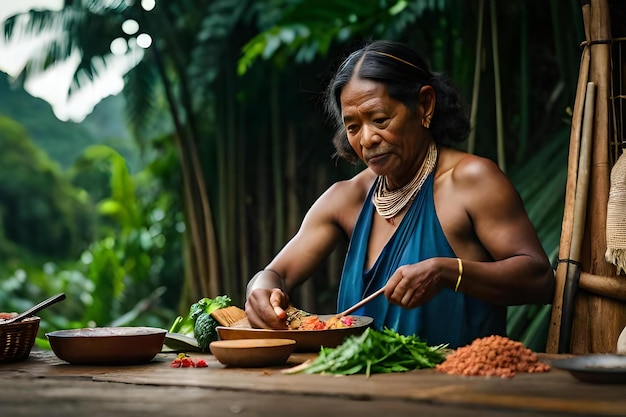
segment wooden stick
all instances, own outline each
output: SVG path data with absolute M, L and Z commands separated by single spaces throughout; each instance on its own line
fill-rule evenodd
M 611 22 L 608 0 L 590 0 L 591 22 L 590 43 L 591 62 L 589 78 L 596 86 L 596 107 L 594 123 L 591 177 L 588 199 L 587 218 L 581 263 L 581 270 L 598 276 L 610 276 L 615 274 L 615 267 L 604 259 L 606 248 L 606 220 L 610 170 L 609 153 L 609 110 L 611 74 Z M 589 293 L 580 292 L 576 300 L 572 335 L 571 352 L 576 354 L 599 353 L 614 350 L 616 337 L 623 328 L 626 317 L 626 309 L 624 304 Z
M 337 314 L 335 317 L 339 318 L 349 314 L 355 311 L 359 308 L 371 301 L 378 296 L 384 292 L 384 287 L 383 287 L 378 290 L 362 300 L 347 309 L 342 312 Z
M 566 186 L 565 203 L 559 252 L 559 260 L 564 260 L 569 257 L 571 244 L 576 187 L 580 146 L 581 129 L 586 91 L 590 65 L 590 49 L 587 44 L 582 51 L 580 68 L 572 118 L 572 125 L 570 135 L 570 143 L 568 161 L 568 172 Z M 558 349 L 562 312 L 563 295 L 568 266 L 560 261 L 557 267 L 555 277 L 556 284 L 546 349 L 547 353 L 556 353 Z M 589 38 L 589 25 L 590 7 L 588 3 L 584 3 L 582 7 L 582 13 L 587 42 Z
M 582 129 L 582 136 L 576 188 L 575 208 L 573 220 L 572 237 L 569 256 L 569 260 L 580 262 L 581 258 L 582 244 L 586 219 L 587 199 L 589 188 L 589 183 L 591 166 L 592 148 L 592 141 L 595 111 L 596 88 L 594 82 L 588 82 L 585 103 L 584 115 Z
M 610 135 L 609 126 L 610 62 L 610 15 L 607 0 L 591 0 L 591 41 L 596 43 L 592 45 L 591 52 L 590 81 L 594 82 L 597 88 L 596 101 L 596 107 L 593 136 L 593 150 L 590 194 L 588 208 L 589 212 L 587 229 L 589 237 L 585 241 L 588 246 L 588 263 L 584 263 L 583 270 L 600 275 L 611 275 L 614 268 L 605 260 L 604 255 L 606 251 L 606 213 L 610 185 L 609 180 L 610 172 L 608 151 L 609 147 L 608 143 Z
M 623 277 L 607 276 L 602 276 L 584 272 L 580 273 L 579 285 L 580 289 L 588 291 L 597 295 L 608 297 L 622 301 L 626 301 L 626 281 Z
M 565 279 L 562 307 L 562 313 L 558 348 L 560 353 L 570 352 L 571 336 L 574 312 L 575 297 L 579 282 L 580 270 L 580 259 L 586 219 L 587 197 L 589 189 L 590 166 L 592 147 L 592 136 L 595 107 L 595 84 L 588 81 L 584 113 L 581 147 L 576 188 L 572 234 L 568 266 Z

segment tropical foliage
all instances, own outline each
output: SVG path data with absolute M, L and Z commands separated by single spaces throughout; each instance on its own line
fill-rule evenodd
M 178 160 L 161 172 L 155 171 L 165 189 L 178 195 L 177 204 L 167 205 L 166 218 L 182 213 L 185 230 L 181 249 L 185 275 L 181 306 L 203 297 L 228 293 L 237 305 L 242 303 L 244 285 L 294 233 L 305 210 L 331 182 L 349 176 L 359 168 L 331 160 L 332 148 L 318 96 L 338 57 L 369 39 L 384 38 L 407 42 L 431 58 L 432 69 L 448 73 L 462 88 L 472 108 L 474 131 L 466 149 L 497 160 L 521 192 L 546 250 L 554 260 L 558 246 L 567 152 L 569 107 L 573 104 L 582 29 L 578 2 L 546 0 L 495 2 L 451 0 L 180 0 L 160 1 L 152 11 L 142 9 L 140 2 L 67 0 L 61 11 L 33 11 L 6 21 L 6 37 L 53 31 L 52 41 L 23 69 L 22 80 L 63 60 L 75 52 L 82 54 L 72 91 L 97 74 L 110 57 L 110 42 L 121 37 L 130 44 L 130 53 L 137 53 L 135 33 L 124 33 L 122 23 L 130 18 L 138 22 L 139 32 L 151 35 L 152 45 L 140 53 L 141 59 L 126 77 L 125 95 L 128 117 L 137 140 L 146 150 L 175 149 Z M 303 308 L 313 311 L 332 310 L 344 249 L 340 248 L 296 295 Z M 100 206 L 111 208 L 115 219 L 129 221 L 135 231 L 141 228 L 140 216 L 124 195 Z M 138 240 L 123 232 L 107 244 L 133 251 Z M 106 291 L 114 297 L 120 277 L 114 274 Z M 119 266 L 112 261 L 106 265 L 114 270 Z
M 64 180 L 60 168 L 43 152 L 34 146 L 23 127 L 10 119 L 0 116 L 0 146 L 2 150 L 0 158 L 0 200 L 3 204 L 0 208 L 0 258 L 7 264 L 14 264 L 22 248 L 28 248 L 33 254 L 64 259 L 79 256 L 82 251 L 94 237 L 92 207 L 86 195 L 79 192 Z
M 67 172 L 63 172 L 40 150 L 33 146 L 24 129 L 14 122 L 0 117 L 0 141 L 3 151 L 0 157 L 0 201 L 3 209 L 0 218 L 0 274 L 0 306 L 11 311 L 25 310 L 35 302 L 55 293 L 64 292 L 69 295 L 64 303 L 63 314 L 42 318 L 41 333 L 59 328 L 137 324 L 167 327 L 175 316 L 174 308 L 180 296 L 180 236 L 184 229 L 181 215 L 165 216 L 170 213 L 180 213 L 180 208 L 174 194 L 165 192 L 158 178 L 168 178 L 168 173 L 157 163 L 132 177 L 129 172 L 126 160 L 110 147 L 102 145 L 90 146 Z

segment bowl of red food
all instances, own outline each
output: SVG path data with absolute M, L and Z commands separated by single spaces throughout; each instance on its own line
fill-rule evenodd
M 335 315 L 313 315 L 303 318 L 303 325 L 288 329 L 281 330 L 233 326 L 217 326 L 217 332 L 220 340 L 252 339 L 291 339 L 296 341 L 295 352 L 319 352 L 321 347 L 334 348 L 341 344 L 348 336 L 361 334 L 373 324 L 373 318 L 365 316 L 350 316 L 346 317 L 348 325 L 326 326 L 326 322 L 332 319 Z

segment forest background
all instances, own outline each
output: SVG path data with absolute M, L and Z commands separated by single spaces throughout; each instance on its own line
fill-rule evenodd
M 168 327 L 177 315 L 184 314 L 198 298 L 228 294 L 236 305 L 243 306 L 245 284 L 294 234 L 306 210 L 331 183 L 349 177 L 362 168 L 332 158 L 331 130 L 321 107 L 321 94 L 331 72 L 345 54 L 372 38 L 405 41 L 430 58 L 433 70 L 447 73 L 461 88 L 471 109 L 473 133 L 460 148 L 496 160 L 518 189 L 549 258 L 556 263 L 563 212 L 571 116 L 584 34 L 579 1 L 571 0 L 413 0 L 158 0 L 151 9 L 138 1 L 65 0 L 62 10 L 33 10 L 5 21 L 5 38 L 55 34 L 16 79 L 0 75 L 0 311 L 20 311 L 55 293 L 65 292 L 69 298 L 43 313 L 38 344 L 46 348 L 45 331 L 68 328 L 131 325 Z M 69 94 L 73 94 L 104 69 L 114 41 L 135 45 L 137 33 L 149 33 L 152 42 L 126 76 L 122 94 L 104 99 L 81 123 L 58 121 L 48 104 L 29 95 L 23 89 L 23 82 L 79 51 L 81 58 Z M 294 303 L 307 311 L 332 313 L 346 247 L 339 247 L 294 296 Z M 528 305 L 509 308 L 509 335 L 537 351 L 544 351 L 551 306 Z M 127 33 L 121 27 L 128 19 L 138 23 L 139 32 Z

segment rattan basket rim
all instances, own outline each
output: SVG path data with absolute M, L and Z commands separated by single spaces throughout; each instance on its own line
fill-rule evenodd
M 31 316 L 20 321 L 6 324 L 3 324 L 0 320 L 0 362 L 8 362 L 26 359 L 29 355 L 32 348 L 35 342 L 39 328 L 40 321 L 40 317 L 36 316 Z

